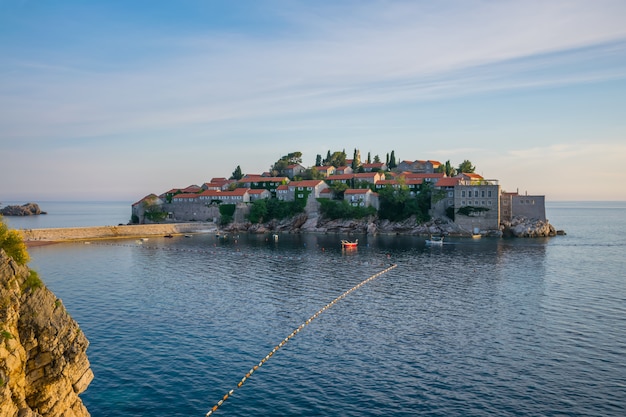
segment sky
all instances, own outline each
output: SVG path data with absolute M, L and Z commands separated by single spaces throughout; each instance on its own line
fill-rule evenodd
M 596 0 L 444 0 L 440 1 L 348 0 L 285 1 L 279 0 L 78 1 L 0 0 L 0 201 L 138 201 L 146 195 L 230 176 L 238 165 L 244 173 L 262 173 L 283 155 L 300 150 L 305 167 L 314 165 L 317 154 L 345 150 L 349 158 L 357 148 L 363 157 L 393 153 L 398 160 L 435 160 L 455 166 L 468 159 L 486 179 L 497 179 L 503 190 L 546 196 L 547 201 L 588 200 L 626 200 L 626 187 L 623 183 L 626 147 L 626 1 Z

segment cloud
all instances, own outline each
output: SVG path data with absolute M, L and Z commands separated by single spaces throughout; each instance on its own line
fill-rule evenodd
M 3 73 L 0 126 L 2 136 L 23 139 L 115 135 L 125 132 L 155 132 L 160 130 L 258 118 L 283 117 L 335 109 L 340 110 L 437 99 L 504 90 L 536 88 L 625 77 L 626 28 L 622 20 L 626 7 L 623 1 L 504 2 L 447 2 L 434 4 L 411 2 L 350 2 L 347 6 L 326 4 L 324 8 L 301 6 L 280 11 L 291 36 L 255 38 L 245 33 L 212 32 L 181 36 L 164 34 L 164 55 L 155 55 L 141 63 L 111 66 L 99 61 L 94 51 L 87 51 L 87 57 L 78 61 L 58 50 L 55 59 L 17 64 Z M 129 35 L 115 37 L 131 44 L 147 42 Z M 594 66 L 587 63 L 598 61 L 610 65 Z M 72 68 L 72 62 L 82 62 Z

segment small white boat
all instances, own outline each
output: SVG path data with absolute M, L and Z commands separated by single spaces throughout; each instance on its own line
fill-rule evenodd
M 426 244 L 429 245 L 443 245 L 444 237 L 442 236 L 435 236 L 431 235 L 429 239 L 426 240 Z

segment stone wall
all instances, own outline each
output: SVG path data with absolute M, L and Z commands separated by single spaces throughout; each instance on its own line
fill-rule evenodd
M 81 417 L 89 415 L 79 396 L 94 378 L 86 353 L 88 342 L 78 325 L 68 314 L 61 301 L 38 280 L 34 279 L 28 267 L 19 265 L 0 248 L 0 416 L 49 417 Z
M 22 235 L 25 242 L 50 241 L 84 240 L 97 239 L 120 238 L 149 237 L 147 236 L 161 236 L 169 234 L 174 234 L 200 232 L 212 231 L 216 230 L 216 225 L 212 223 L 203 223 L 196 222 L 192 223 L 157 224 L 141 225 L 106 226 L 86 227 L 62 228 L 36 229 L 23 229 L 19 230 Z

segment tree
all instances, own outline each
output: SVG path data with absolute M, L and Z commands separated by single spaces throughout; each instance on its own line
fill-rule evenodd
M 355 148 L 354 150 L 352 162 L 351 167 L 354 170 L 352 171 L 357 171 L 359 166 L 360 166 L 360 152 Z
M 346 156 L 345 152 L 341 151 L 341 152 L 337 151 L 332 154 L 329 158 L 326 163 L 327 165 L 331 165 L 335 167 L 345 166 L 346 162 Z
M 322 158 L 320 154 L 317 154 L 316 159 L 315 166 L 322 166 Z
M 330 187 L 333 193 L 334 198 L 338 200 L 343 200 L 345 191 L 350 187 L 346 184 L 341 182 L 334 182 Z
M 457 170 L 460 173 L 474 173 L 476 168 L 472 164 L 469 160 L 464 160 L 459 166 Z
M 239 180 L 243 177 L 243 174 L 241 169 L 239 165 L 238 165 L 231 175 L 230 179 Z
M 381 161 L 379 155 L 375 155 L 374 158 L 374 163 L 380 163 Z
M 332 165 L 330 164 L 331 158 L 331 154 L 330 150 L 327 151 L 327 155 L 326 157 L 323 161 L 324 165 Z
M 371 164 L 371 161 L 370 152 L 368 152 L 367 157 L 367 163 L 370 164 Z
M 391 169 L 396 168 L 397 166 L 395 155 L 395 151 L 391 150 L 391 155 L 389 159 L 388 168 Z
M 449 160 L 447 160 L 444 165 L 441 165 L 438 167 L 436 172 L 440 172 L 445 174 L 448 177 L 452 177 L 456 175 L 456 168 L 452 167 Z
M 277 161 L 273 165 L 270 169 L 270 172 L 275 176 L 282 174 L 286 168 L 290 165 L 299 164 L 302 162 L 302 153 L 298 151 L 292 152 L 282 157 Z

